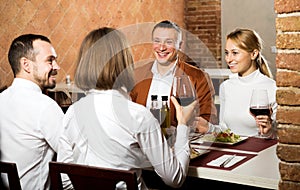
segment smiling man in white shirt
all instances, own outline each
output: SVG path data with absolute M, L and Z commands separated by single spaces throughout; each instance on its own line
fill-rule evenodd
M 11 86 L 5 90 L 0 95 L 0 110 L 1 154 L 1 161 L 16 162 L 22 189 L 49 189 L 49 180 L 48 175 L 49 171 L 48 164 L 53 158 L 58 148 L 58 140 L 62 131 L 62 123 L 63 113 L 61 109 L 54 100 L 42 93 L 42 91 L 48 88 L 54 88 L 56 84 L 56 78 L 57 72 L 60 68 L 56 60 L 57 56 L 55 51 L 49 39 L 45 36 L 32 34 L 27 34 L 17 37 L 11 44 L 8 54 L 8 58 L 15 77 Z

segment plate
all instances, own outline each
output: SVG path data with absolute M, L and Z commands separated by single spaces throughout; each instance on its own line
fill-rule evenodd
M 206 149 L 202 149 L 194 148 L 192 146 L 191 150 L 190 159 L 194 159 L 200 156 L 209 152 L 211 151 Z
M 218 141 L 216 140 L 214 135 L 212 134 L 207 134 L 202 137 L 191 142 L 192 143 L 204 143 L 206 142 L 211 143 L 224 144 L 229 145 L 233 145 L 241 142 L 247 139 L 249 137 L 247 136 L 240 136 L 240 139 L 238 141 L 234 142 L 224 142 Z

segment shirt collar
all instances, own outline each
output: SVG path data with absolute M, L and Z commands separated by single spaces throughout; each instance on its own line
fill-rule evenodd
M 244 82 L 249 82 L 253 80 L 256 80 L 254 79 L 258 77 L 257 76 L 261 73 L 260 72 L 258 68 L 257 70 L 253 72 L 246 76 L 242 77 L 237 75 L 237 76 L 239 80 L 239 81 Z
M 160 75 L 157 68 L 158 64 L 157 60 L 155 60 L 151 69 L 151 71 L 153 74 L 154 75 Z M 162 76 L 165 76 L 170 75 L 175 73 L 175 69 L 178 62 L 178 59 L 176 59 L 175 64 L 170 68 L 168 72 L 167 72 Z
M 12 85 L 13 86 L 19 88 L 25 88 L 38 92 L 42 93 L 42 91 L 40 87 L 35 83 L 29 80 L 21 78 L 14 78 Z
M 114 96 L 120 96 L 124 97 L 128 99 L 130 99 L 130 97 L 123 89 L 121 90 L 110 89 L 106 90 L 92 89 L 91 89 L 86 93 L 89 94 L 102 94 Z

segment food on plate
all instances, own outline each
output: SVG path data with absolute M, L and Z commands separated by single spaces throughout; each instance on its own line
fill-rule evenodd
M 199 154 L 196 150 L 195 151 L 192 147 L 190 155 L 190 159 L 193 159 L 199 156 Z
M 193 159 L 198 157 L 209 152 L 209 150 L 205 149 L 203 149 L 191 148 L 190 159 Z
M 240 139 L 240 135 L 234 134 L 233 131 L 232 133 L 230 129 L 226 129 L 226 130 L 221 132 L 216 135 L 216 139 L 214 140 L 221 142 L 227 142 L 234 143 L 239 141 Z

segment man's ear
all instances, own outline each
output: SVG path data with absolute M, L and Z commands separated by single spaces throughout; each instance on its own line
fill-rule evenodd
M 21 70 L 26 71 L 24 72 L 30 73 L 31 71 L 31 64 L 30 60 L 26 59 L 28 58 L 22 57 L 20 60 Z

